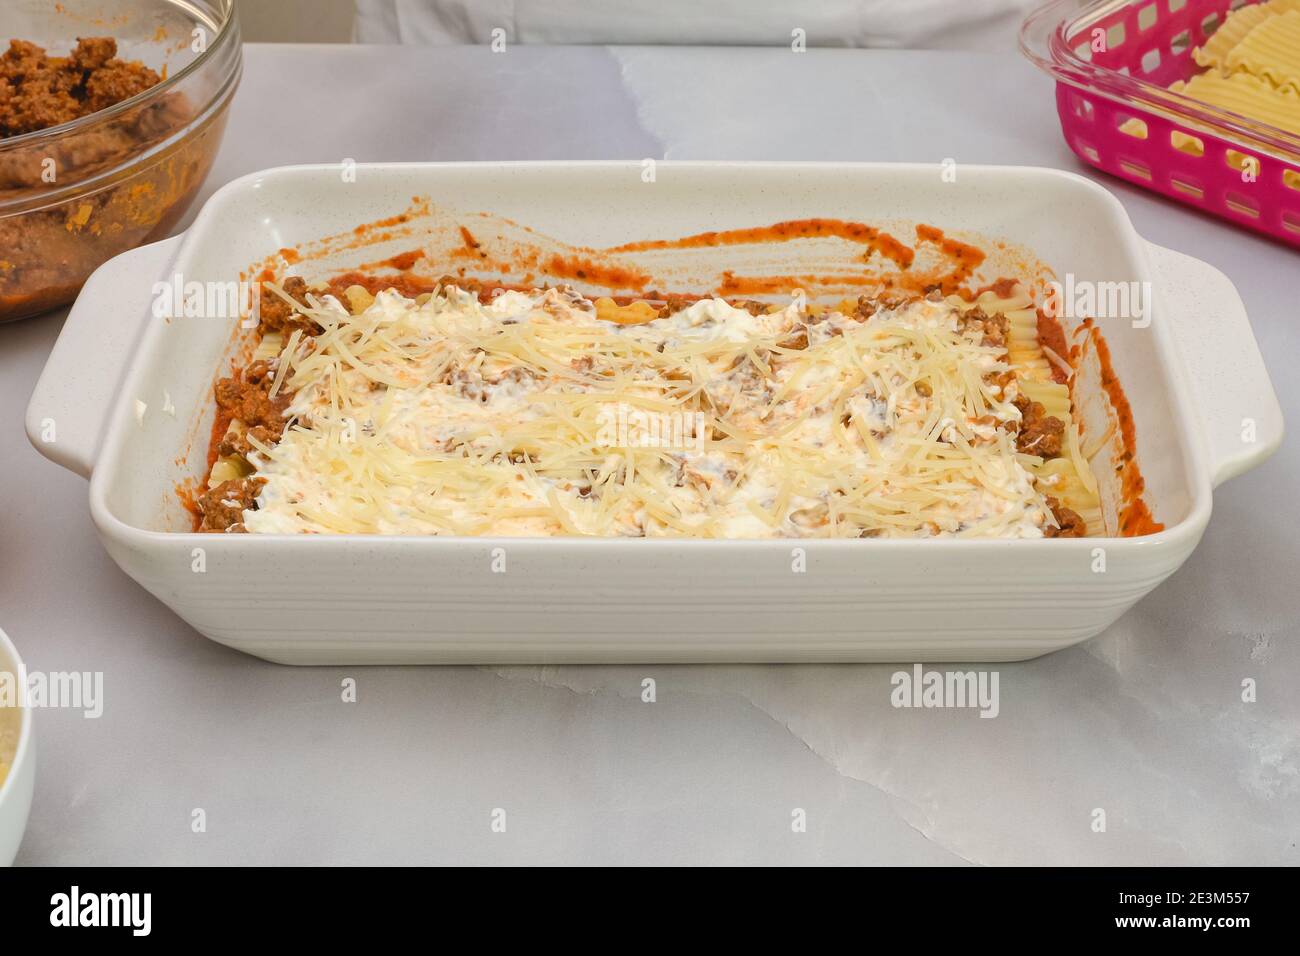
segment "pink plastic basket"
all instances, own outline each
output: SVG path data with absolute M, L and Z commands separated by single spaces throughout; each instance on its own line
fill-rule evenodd
M 1021 50 L 1057 80 L 1056 99 L 1063 132 L 1069 146 L 1084 161 L 1107 172 L 1293 246 L 1300 247 L 1300 136 L 1167 90 L 1166 85 L 1202 71 L 1190 54 L 1222 23 L 1228 12 L 1246 5 L 1246 0 L 1053 0 L 1033 12 L 1021 26 Z

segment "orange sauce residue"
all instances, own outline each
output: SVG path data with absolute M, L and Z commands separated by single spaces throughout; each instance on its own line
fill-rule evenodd
M 1068 359 L 1070 352 L 1064 332 L 1058 320 L 1039 308 L 1037 312 L 1037 326 L 1040 343 L 1064 359 Z M 1049 362 L 1052 379 L 1059 384 L 1067 384 L 1069 379 L 1067 373 L 1054 362 Z M 1010 294 L 1010 289 L 996 294 L 1005 296 Z
M 945 294 L 957 293 L 986 258 L 986 254 L 976 246 L 947 237 L 943 230 L 928 225 L 920 224 L 915 227 L 918 244 L 929 244 L 935 246 L 943 256 L 952 263 L 952 268 L 947 274 L 922 274 L 914 275 L 906 273 L 900 277 L 900 286 L 915 291 L 927 291 L 931 288 L 938 288 Z
M 412 269 L 417 261 L 424 257 L 424 250 L 416 249 L 391 257 L 384 264 L 401 271 L 408 271 Z
M 413 298 L 421 294 L 434 291 L 438 284 L 437 280 L 413 275 L 376 275 L 371 273 L 356 271 L 349 271 L 332 277 L 328 284 L 332 293 L 339 297 L 346 288 L 355 285 L 363 287 L 373 295 L 387 289 L 392 289 L 409 298 Z
M 975 297 L 987 291 L 1000 298 L 1010 298 L 1014 293 L 1017 286 L 1021 284 L 1018 279 L 1002 277 L 987 285 L 979 287 L 975 293 Z
M 606 250 L 611 253 L 625 253 L 645 251 L 792 241 L 806 238 L 835 237 L 866 245 L 870 253 L 877 252 L 904 268 L 908 268 L 913 260 L 915 251 L 887 233 L 863 223 L 823 218 L 810 218 L 778 222 L 768 226 L 706 232 L 670 240 L 654 240 L 629 243 Z
M 1145 483 L 1137 464 L 1136 453 L 1136 425 L 1130 404 L 1114 370 L 1112 358 L 1108 345 L 1093 320 L 1089 317 L 1081 324 L 1095 348 L 1101 373 L 1101 384 L 1106 393 L 1118 424 L 1122 445 L 1119 470 L 1121 485 L 1121 503 L 1119 515 L 1119 534 L 1123 537 L 1138 536 L 1155 533 L 1164 529 L 1164 524 L 1156 521 L 1144 499 Z M 1080 346 L 1076 346 L 1072 353 L 1072 359 L 1079 354 Z
M 449 255 L 454 258 L 461 259 L 488 260 L 488 253 L 482 248 L 483 244 L 472 234 L 466 226 L 460 225 L 457 230 L 461 240 L 461 247 L 450 250 Z M 509 263 L 494 263 L 498 268 L 509 268 Z M 480 265 L 490 268 L 493 264 L 481 261 Z
M 354 271 L 367 271 L 383 269 L 391 269 L 406 272 L 414 268 L 415 264 L 426 256 L 424 249 L 414 249 L 390 257 L 374 261 L 359 263 Z
M 788 295 L 795 289 L 810 289 L 838 283 L 846 285 L 860 284 L 865 292 L 874 289 L 877 283 L 867 281 L 860 275 L 829 276 L 825 275 L 790 275 L 751 277 L 737 276 L 729 270 L 723 270 L 721 281 L 715 291 L 724 297 L 754 295 Z
M 198 499 L 204 490 L 199 487 L 195 479 L 187 478 L 182 481 L 174 484 L 174 493 L 184 509 L 191 516 L 191 531 L 197 532 L 202 522 L 202 512 L 198 504 Z M 210 473 L 211 464 L 208 469 Z
M 351 230 L 355 236 L 364 236 L 377 230 L 407 223 L 412 219 L 413 210 L 360 225 Z M 420 197 L 415 197 L 417 204 Z
M 211 429 L 208 446 L 205 473 L 210 472 L 218 457 L 218 445 L 228 430 L 231 420 L 231 414 L 219 405 Z
M 641 291 L 651 280 L 651 276 L 634 268 L 618 265 L 605 265 L 588 258 L 575 255 L 563 256 L 557 254 L 550 257 L 542 267 L 554 277 L 572 279 L 611 289 L 626 288 Z

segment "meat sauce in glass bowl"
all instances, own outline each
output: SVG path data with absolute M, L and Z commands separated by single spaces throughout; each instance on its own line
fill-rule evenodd
M 241 45 L 233 0 L 61 0 L 5 0 L 0 12 L 0 114 L 0 322 L 44 312 L 72 300 L 90 273 L 114 255 L 166 236 L 188 209 L 212 164 L 241 71 Z

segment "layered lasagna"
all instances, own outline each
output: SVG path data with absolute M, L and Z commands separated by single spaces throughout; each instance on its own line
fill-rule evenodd
M 248 365 L 218 383 L 214 463 L 195 517 L 201 531 L 288 534 L 758 538 L 1036 538 L 1103 534 L 1097 489 L 1071 415 L 1070 368 L 1058 331 L 1021 287 L 1006 283 L 972 296 L 884 292 L 835 303 L 730 301 L 715 297 L 627 301 L 588 298 L 569 288 L 505 289 L 448 277 L 427 292 L 339 283 L 313 288 L 293 277 L 262 290 L 259 345 Z

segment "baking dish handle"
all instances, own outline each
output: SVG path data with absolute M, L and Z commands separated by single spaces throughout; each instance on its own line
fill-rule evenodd
M 1210 455 L 1210 476 L 1213 487 L 1258 465 L 1280 447 L 1284 429 L 1281 410 L 1239 293 L 1225 274 L 1203 261 L 1148 242 L 1148 251 L 1163 309 L 1184 365 Z
M 88 278 L 71 309 L 34 390 L 26 415 L 26 431 L 32 444 L 43 456 L 87 478 L 91 473 L 109 413 L 121 383 L 125 367 L 151 314 L 155 283 L 165 275 L 182 239 L 181 235 L 125 252 L 104 263 Z

